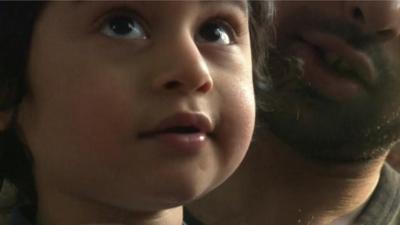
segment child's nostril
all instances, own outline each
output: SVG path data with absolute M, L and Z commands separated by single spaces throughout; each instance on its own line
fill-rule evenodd
M 164 86 L 165 88 L 171 90 L 169 89 L 174 89 L 180 85 L 181 84 L 177 81 L 171 81 L 167 82 Z
M 364 24 L 365 22 L 365 17 L 362 11 L 359 7 L 357 7 L 353 9 L 352 12 L 352 17 L 359 22 Z

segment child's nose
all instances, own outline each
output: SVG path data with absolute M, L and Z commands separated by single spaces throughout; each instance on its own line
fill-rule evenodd
M 160 90 L 173 91 L 177 91 L 186 94 L 195 92 L 202 93 L 208 93 L 213 87 L 213 80 L 206 60 L 200 51 L 196 43 L 189 34 L 183 38 L 170 42 L 163 47 L 161 53 L 164 57 L 160 58 L 163 70 L 157 75 L 153 82 L 153 88 Z

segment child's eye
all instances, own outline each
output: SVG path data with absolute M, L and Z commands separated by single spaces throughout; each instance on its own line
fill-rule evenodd
M 101 28 L 101 32 L 105 35 L 113 38 L 130 39 L 144 39 L 148 38 L 142 26 L 133 16 L 123 15 L 116 15 L 118 16 L 113 16 L 108 18 L 103 24 Z
M 223 23 L 213 22 L 208 22 L 206 23 L 200 27 L 198 34 L 196 36 L 196 40 L 203 43 L 206 42 L 213 42 L 217 44 L 226 45 L 232 44 L 234 37 L 233 32 L 231 26 L 228 25 Z

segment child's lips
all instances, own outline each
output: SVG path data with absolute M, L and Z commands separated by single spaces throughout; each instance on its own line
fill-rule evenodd
M 211 121 L 209 117 L 202 113 L 197 113 L 179 112 L 181 113 L 176 113 L 164 119 L 157 125 L 152 129 L 148 131 L 140 133 L 139 136 L 140 139 L 149 140 L 153 140 L 161 143 L 168 149 L 175 150 L 181 152 L 191 152 L 199 150 L 205 145 L 213 130 L 214 129 Z

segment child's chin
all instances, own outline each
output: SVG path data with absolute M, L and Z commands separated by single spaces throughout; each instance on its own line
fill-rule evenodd
M 201 183 L 197 181 L 198 182 L 189 183 L 185 183 L 170 189 L 172 191 L 168 192 L 165 188 L 164 192 L 161 197 L 165 207 L 167 208 L 174 207 L 187 204 L 188 203 L 195 200 L 200 197 L 209 192 L 210 187 Z

